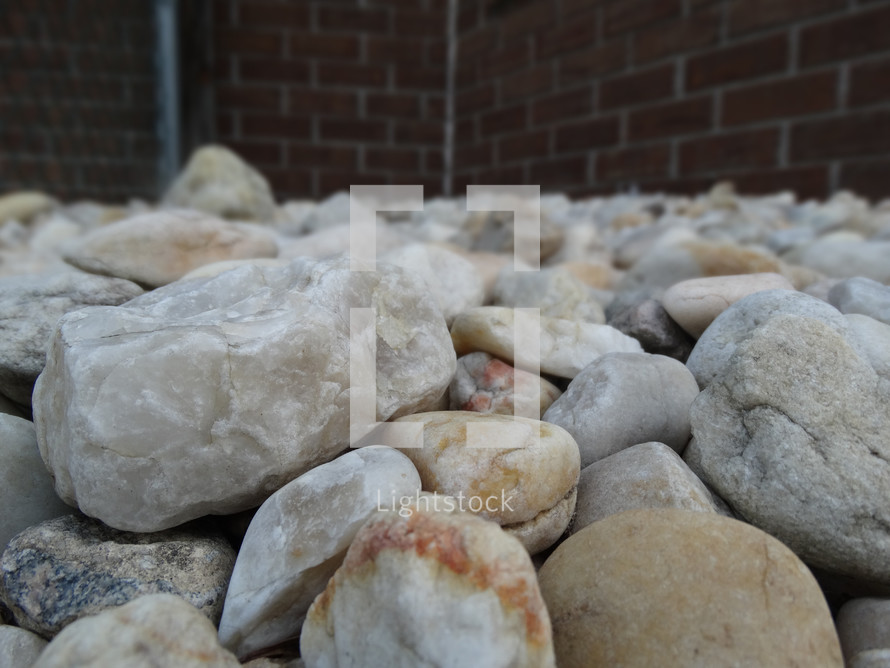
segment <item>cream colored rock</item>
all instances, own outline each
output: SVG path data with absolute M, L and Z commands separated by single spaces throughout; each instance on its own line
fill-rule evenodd
M 421 481 L 411 461 L 395 449 L 383 447 L 367 447 L 349 452 L 333 461 L 315 468 L 284 486 L 263 503 L 252 520 L 242 543 L 229 585 L 219 632 L 220 642 L 242 659 L 297 635 L 310 605 L 342 562 L 346 550 L 361 526 L 379 508 L 389 508 L 394 500 L 415 495 L 420 488 Z
M 163 286 L 180 278 L 197 267 L 224 260 L 276 257 L 278 250 L 273 233 L 262 228 L 243 223 L 229 223 L 197 211 L 173 210 L 139 215 L 92 231 L 71 245 L 64 254 L 65 260 L 84 271 L 127 279 L 151 287 Z
M 608 290 L 613 288 L 616 282 L 620 277 L 620 273 L 609 264 L 604 262 L 567 261 L 556 266 L 566 270 L 589 287 L 602 290 Z
M 283 258 L 252 258 L 254 259 L 232 260 L 226 260 L 203 265 L 189 272 L 181 278 L 184 280 L 188 280 L 196 278 L 211 278 L 224 272 L 244 266 L 253 266 L 274 268 L 283 267 L 289 264 L 291 260 Z
M 47 644 L 46 640 L 28 630 L 10 626 L 0 625 L 0 666 L 7 668 L 31 668 Z
M 610 352 L 642 352 L 642 348 L 636 340 L 607 325 L 602 325 L 540 316 L 540 371 L 571 379 L 600 355 Z M 514 310 L 506 307 L 481 307 L 464 312 L 456 318 L 451 329 L 452 340 L 458 356 L 478 351 L 487 352 L 512 363 L 514 359 Z
M 581 472 L 578 487 L 578 499 L 571 531 L 576 533 L 591 523 L 627 510 L 646 508 L 674 508 L 702 512 L 719 512 L 710 493 L 674 450 L 662 443 L 649 442 L 633 446 L 587 466 Z
M 343 565 L 311 607 L 300 638 L 301 654 L 307 668 L 344 668 L 357 665 L 413 668 L 420 666 L 449 666 L 547 668 L 555 666 L 548 613 L 541 598 L 532 562 L 520 543 L 503 532 L 497 525 L 466 513 L 447 512 L 448 497 L 421 496 L 414 507 L 378 514 L 361 529 L 348 551 Z
M 170 594 L 154 594 L 137 599 L 126 604 L 77 621 L 69 625 L 48 645 L 35 663 L 33 668 L 71 668 L 75 666 L 88 666 L 92 668 L 155 668 L 159 666 L 175 666 L 179 668 L 237 668 L 241 665 L 234 656 L 219 645 L 213 624 L 192 606 L 178 597 Z
M 798 666 L 842 668 L 841 651 L 829 609 L 813 575 L 785 545 L 752 526 L 715 514 L 672 509 L 630 510 L 595 522 L 566 540 L 552 554 L 538 573 L 541 590 L 553 622 L 554 642 L 559 668 L 598 666 L 648 667 L 653 666 Z
M 425 490 L 462 499 L 461 510 L 469 510 L 495 522 L 517 535 L 529 551 L 534 554 L 554 543 L 565 530 L 574 510 L 576 489 L 580 468 L 578 446 L 567 432 L 556 426 L 530 419 L 462 411 L 416 413 L 399 419 L 398 423 L 419 422 L 424 426 L 424 447 L 401 450 L 415 463 Z
M 169 188 L 163 199 L 163 205 L 170 207 L 194 209 L 232 220 L 251 220 L 270 223 L 277 217 L 276 205 L 270 188 L 265 178 L 226 147 L 210 145 L 197 149 L 192 155 L 184 170 Z
M 757 292 L 774 289 L 794 290 L 794 286 L 782 275 L 774 273 L 761 273 L 744 275 L 712 277 L 686 280 L 671 286 L 664 294 L 661 301 L 669 315 L 688 333 L 695 338 L 699 337 L 715 318 L 729 306 L 744 297 Z
M 0 224 L 13 219 L 23 224 L 28 224 L 38 215 L 49 212 L 57 205 L 54 199 L 41 192 L 22 191 L 10 193 L 0 197 Z
M 849 664 L 857 655 L 870 650 L 890 650 L 890 598 L 858 598 L 849 601 L 843 605 L 838 613 L 836 623 L 845 659 Z

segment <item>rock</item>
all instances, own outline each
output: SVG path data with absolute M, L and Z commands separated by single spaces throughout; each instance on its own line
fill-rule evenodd
M 249 220 L 271 223 L 276 217 L 276 205 L 270 188 L 265 178 L 226 147 L 210 145 L 197 149 L 192 155 L 184 170 L 169 188 L 163 199 L 163 205 L 168 207 L 194 209 L 224 218 L 236 220 Z
M 857 598 L 844 604 L 837 615 L 836 624 L 845 659 L 848 664 L 858 655 L 869 650 L 886 650 L 890 653 L 890 599 L 882 598 Z
M 536 271 L 515 271 L 509 266 L 501 271 L 493 289 L 494 304 L 500 306 L 530 308 L 538 308 L 543 316 L 600 324 L 606 323 L 602 307 L 593 299 L 587 286 L 566 269 L 552 268 Z
M 0 507 L 4 511 L 0 515 L 0 553 L 17 533 L 43 521 L 71 513 L 71 507 L 63 503 L 55 493 L 52 480 L 40 456 L 33 423 L 18 417 L 2 414 L 0 420 Z
M 890 649 L 880 649 L 876 650 L 867 650 L 858 654 L 851 658 L 847 664 L 848 668 L 890 668 Z
M 457 315 L 471 308 L 482 306 L 484 298 L 484 287 L 483 280 L 472 263 L 459 255 L 441 247 L 430 244 L 410 244 L 385 254 L 381 260 L 401 267 L 409 273 L 419 278 L 434 296 L 449 326 Z
M 10 626 L 0 626 L 0 664 L 6 668 L 31 668 L 47 644 L 45 640 L 27 630 Z
M 890 324 L 890 287 L 867 278 L 858 277 L 844 280 L 833 286 L 828 293 L 828 301 L 844 314 L 860 314 L 868 316 L 886 324 Z
M 680 453 L 685 448 L 690 436 L 689 408 L 698 393 L 698 387 L 692 375 L 681 362 L 667 357 L 636 353 L 612 353 L 601 356 L 580 372 L 544 415 L 543 419 L 568 431 L 579 444 L 582 468 L 635 444 L 656 440 Z
M 526 401 L 530 400 L 536 388 L 539 396 L 539 418 L 561 393 L 557 387 L 548 381 L 520 369 L 516 369 L 484 352 L 476 352 L 460 357 L 457 362 L 457 369 L 449 387 L 449 410 L 460 410 L 508 415 L 514 415 L 514 396 L 518 384 L 521 397 L 527 397 Z
M 280 489 L 263 504 L 253 518 L 243 541 L 229 586 L 219 632 L 220 642 L 242 659 L 297 636 L 309 606 L 341 564 L 347 548 L 361 526 L 377 509 L 390 507 L 391 500 L 415 495 L 421 486 L 420 478 L 409 459 L 392 448 L 372 447 L 352 451 L 333 461 L 315 468 Z
M 219 621 L 228 582 L 235 560 L 234 550 L 222 536 L 195 529 L 180 529 L 154 534 L 136 534 L 117 531 L 80 515 L 69 515 L 40 523 L 23 531 L 10 541 L 0 560 L 0 596 L 10 609 L 18 625 L 49 638 L 75 620 L 127 602 L 145 594 L 171 593 L 187 601 L 214 623 Z
M 341 223 L 298 237 L 288 237 L 278 236 L 277 241 L 279 249 L 278 258 L 293 259 L 303 257 L 311 257 L 319 259 L 332 258 L 342 254 L 348 254 L 350 247 L 350 228 L 348 223 Z M 378 258 L 390 251 L 405 245 L 406 239 L 401 235 L 391 229 L 386 223 L 378 222 L 376 226 L 376 248 Z
M 625 511 L 591 524 L 562 543 L 539 571 L 540 588 L 553 622 L 553 635 L 558 665 L 562 668 L 598 665 L 645 666 L 842 666 L 841 652 L 827 604 L 812 574 L 790 550 L 764 532 L 738 521 L 714 514 L 662 508 Z
M 772 273 L 726 276 L 692 279 L 675 284 L 668 289 L 661 300 L 666 311 L 686 332 L 696 339 L 703 333 L 715 318 L 729 306 L 745 296 L 766 290 L 778 289 L 793 290 L 793 285 L 783 276 Z
M 0 223 L 15 220 L 23 224 L 29 224 L 39 215 L 48 212 L 57 206 L 56 201 L 44 193 L 35 191 L 19 191 L 0 196 Z
M 194 278 L 210 278 L 218 275 L 224 272 L 244 266 L 274 267 L 277 268 L 284 267 L 290 264 L 290 260 L 280 257 L 275 258 L 256 258 L 240 260 L 226 260 L 205 265 L 200 266 L 184 275 L 180 280 L 190 280 Z
M 660 301 L 649 297 L 641 296 L 641 298 L 633 301 L 626 307 L 617 311 L 609 317 L 607 323 L 628 336 L 638 340 L 645 352 L 670 357 L 685 363 L 691 352 L 695 342 L 667 313 Z
M 503 252 L 512 253 L 514 249 L 514 213 L 506 209 L 516 206 L 521 207 L 521 203 L 514 200 L 510 202 L 493 202 L 491 211 L 475 211 L 466 219 L 464 227 L 471 237 L 471 251 Z M 540 261 L 544 261 L 558 252 L 562 246 L 564 239 L 564 230 L 557 225 L 542 211 L 539 219 L 540 225 L 539 229 Z M 496 207 L 503 207 L 499 211 Z
M 794 248 L 783 256 L 783 260 L 805 266 L 831 277 L 842 278 L 862 277 L 869 278 L 884 284 L 890 284 L 890 264 L 887 260 L 890 255 L 890 241 L 878 241 L 850 240 L 846 237 L 840 238 L 833 235 L 820 238 L 811 243 Z
M 66 261 L 87 272 L 127 279 L 148 287 L 159 287 L 175 281 L 199 266 L 224 260 L 275 257 L 278 251 L 274 235 L 267 230 L 247 224 L 225 222 L 203 213 L 185 210 L 173 210 L 139 215 L 92 231 L 67 248 L 64 257 Z
M 307 668 L 325 666 L 333 668 L 360 664 L 371 666 L 472 666 L 479 668 L 499 666 L 546 667 L 555 666 L 548 613 L 541 599 L 531 560 L 522 545 L 491 522 L 465 513 L 447 512 L 448 497 L 419 497 L 416 507 L 378 514 L 361 529 L 349 549 L 343 564 L 310 609 L 300 639 L 301 654 Z M 460 628 L 460 642 L 455 642 L 455 628 Z
M 825 571 L 867 583 L 890 584 L 890 563 L 884 558 L 890 548 L 890 327 L 882 341 L 885 364 L 882 376 L 867 356 L 856 349 L 853 335 L 820 319 L 794 313 L 780 313 L 756 326 L 738 346 L 721 371 L 694 402 L 690 414 L 694 438 L 684 456 L 691 468 L 746 520 L 780 539 L 808 563 Z
M 612 289 L 619 277 L 618 272 L 607 262 L 591 262 L 574 260 L 562 263 L 557 267 L 566 270 L 581 281 L 590 288 L 605 290 Z
M 176 596 L 168 594 L 156 594 L 141 597 L 128 603 L 79 620 L 66 628 L 45 648 L 33 668 L 70 668 L 74 666 L 89 666 L 93 668 L 154 668 L 158 666 L 175 666 L 179 668 L 237 668 L 241 665 L 234 656 L 219 645 L 213 624 L 188 603 Z
M 571 379 L 600 355 L 610 352 L 642 352 L 638 342 L 607 325 L 600 325 L 540 316 L 540 371 Z M 464 312 L 456 318 L 451 329 L 452 342 L 458 355 L 479 351 L 487 352 L 509 362 L 514 362 L 514 309 L 502 307 L 481 307 Z
M 565 530 L 574 510 L 579 468 L 578 447 L 568 433 L 559 427 L 526 418 L 458 411 L 416 413 L 396 421 L 423 423 L 423 448 L 408 447 L 402 450 L 416 466 L 425 491 L 455 497 L 460 503 L 459 510 L 469 510 L 497 523 L 518 537 L 532 554 L 541 551 L 557 540 Z
M 41 453 L 55 477 L 57 494 L 89 515 L 121 530 L 158 531 L 207 514 L 231 514 L 257 505 L 289 481 L 342 452 L 349 444 L 349 327 L 351 306 L 374 307 L 377 312 L 377 420 L 382 420 L 435 406 L 452 378 L 457 360 L 441 313 L 429 294 L 397 268 L 378 263 L 378 272 L 350 272 L 348 259 L 317 262 L 306 258 L 283 268 L 242 267 L 211 278 L 179 282 L 153 291 L 120 307 L 93 307 L 64 315 L 54 338 L 46 367 L 35 388 L 34 413 Z M 113 486 L 98 482 L 112 479 L 119 481 Z
M 87 305 L 119 305 L 143 293 L 139 286 L 127 280 L 92 275 L 77 271 L 44 275 L 12 277 L 0 279 L 0 392 L 23 406 L 30 407 L 34 384 L 46 361 L 46 351 L 59 318 L 65 313 Z
M 594 522 L 626 510 L 645 508 L 673 508 L 701 512 L 719 512 L 711 494 L 674 450 L 662 443 L 650 442 L 632 446 L 591 464 L 582 470 L 578 485 L 578 499 L 571 531 L 575 533 Z
M 477 272 L 483 280 L 484 294 L 483 305 L 492 303 L 494 286 L 501 271 L 505 267 L 513 265 L 514 259 L 511 254 L 479 251 L 468 251 L 454 244 L 444 244 L 446 248 L 460 255 L 472 263 Z

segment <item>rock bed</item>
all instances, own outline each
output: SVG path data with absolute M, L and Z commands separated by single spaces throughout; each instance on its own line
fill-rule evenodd
M 468 212 L 462 198 L 427 200 L 422 211 L 382 213 L 376 226 L 377 271 L 350 271 L 348 195 L 277 205 L 263 177 L 224 148 L 200 149 L 161 202 L 112 207 L 91 203 L 63 204 L 36 192 L 0 197 L 0 462 L 0 666 L 140 665 L 470 666 L 703 665 L 890 666 L 890 208 L 841 192 L 825 202 L 798 202 L 793 193 L 744 198 L 722 183 L 701 196 L 629 195 L 573 200 L 559 194 L 541 197 L 541 270 L 514 265 L 511 219 L 499 212 Z M 539 310 L 540 358 L 514 357 L 513 327 L 529 309 Z M 376 356 L 376 396 L 351 383 L 350 350 L 359 344 Z M 351 449 L 350 400 L 363 399 L 381 425 Z M 352 307 L 374 307 L 376 337 L 351 338 Z

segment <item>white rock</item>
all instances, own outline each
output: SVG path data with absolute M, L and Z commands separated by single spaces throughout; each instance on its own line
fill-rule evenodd
M 163 199 L 163 205 L 170 207 L 194 209 L 229 219 L 271 222 L 276 218 L 276 207 L 272 193 L 265 178 L 233 152 L 223 146 L 205 146 L 194 151 L 184 170 L 169 188 Z
M 890 325 L 890 287 L 867 278 L 858 277 L 844 280 L 833 286 L 828 293 L 828 301 L 845 314 L 860 314 L 868 316 Z
M 775 289 L 794 290 L 793 285 L 783 276 L 773 273 L 764 273 L 733 276 L 726 276 L 692 279 L 675 284 L 666 290 L 661 301 L 670 316 L 693 337 L 698 338 L 718 315 L 729 306 L 745 296 L 761 291 Z
M 173 210 L 140 215 L 94 230 L 69 246 L 64 254 L 65 260 L 84 271 L 127 279 L 154 288 L 173 282 L 199 266 L 224 260 L 275 257 L 278 251 L 273 233 L 260 227 L 244 223 L 230 223 L 196 211 Z
M 404 518 L 395 512 L 379 513 L 360 530 L 335 576 L 310 608 L 300 639 L 301 654 L 307 668 L 342 668 L 359 665 L 411 668 L 418 666 L 450 666 L 544 668 L 555 666 L 549 616 L 541 598 L 531 560 L 522 545 L 491 522 L 465 513 L 447 513 L 446 497 L 438 497 L 439 511 L 422 496 Z
M 849 601 L 842 606 L 838 613 L 836 623 L 843 653 L 846 661 L 851 662 L 854 657 L 870 650 L 890 650 L 890 598 L 858 598 Z
M 27 630 L 10 626 L 0 625 L 0 664 L 5 668 L 31 668 L 47 644 L 46 640 Z
M 890 283 L 890 264 L 887 260 L 890 255 L 890 241 L 869 241 L 841 238 L 831 235 L 831 237 L 823 237 L 809 244 L 796 248 L 782 256 L 784 260 L 805 266 L 832 277 L 847 278 L 861 276 L 886 284 Z
M 211 278 L 224 272 L 244 266 L 273 267 L 278 268 L 287 266 L 292 261 L 281 257 L 274 258 L 258 258 L 238 260 L 226 260 L 203 265 L 189 272 L 181 278 L 184 280 L 189 280 L 195 278 Z
M 302 236 L 294 237 L 279 236 L 277 240 L 279 251 L 278 258 L 294 259 L 302 257 L 311 257 L 319 259 L 332 258 L 340 255 L 349 253 L 350 245 L 350 228 L 347 222 L 320 229 Z M 407 243 L 405 237 L 392 230 L 390 226 L 382 222 L 378 222 L 375 229 L 376 252 L 378 257 L 389 251 L 401 247 Z
M 592 296 L 591 292 L 585 284 L 565 268 L 551 268 L 538 271 L 515 271 L 509 265 L 501 271 L 494 287 L 493 296 L 495 305 L 511 307 L 538 308 L 543 316 L 600 324 L 605 324 L 605 316 L 602 307 Z
M 46 520 L 71 513 L 73 509 L 61 501 L 53 488 L 53 482 L 40 455 L 33 423 L 22 418 L 0 413 L 0 507 L 4 511 L 0 515 L 0 554 L 11 538 L 28 527 Z
M 34 407 L 39 445 L 62 498 L 117 529 L 157 531 L 205 514 L 228 514 L 257 505 L 290 480 L 341 452 L 349 443 L 349 307 L 374 307 L 377 312 L 377 419 L 383 420 L 436 405 L 452 377 L 457 362 L 443 318 L 432 297 L 399 269 L 379 263 L 377 272 L 350 272 L 348 260 L 317 262 L 307 259 L 284 268 L 243 267 L 211 278 L 177 282 L 117 307 L 91 307 L 64 316 L 55 335 L 46 367 L 35 388 Z
M 253 518 L 242 543 L 229 586 L 219 632 L 221 643 L 242 658 L 296 636 L 312 601 L 323 589 L 340 564 L 350 543 L 361 526 L 379 508 L 389 508 L 393 499 L 415 495 L 420 488 L 421 481 L 411 461 L 393 448 L 365 447 L 348 453 L 331 462 L 317 467 L 284 486 L 264 502 Z
M 642 352 L 642 348 L 636 340 L 607 325 L 600 325 L 540 316 L 540 368 L 542 372 L 568 378 L 572 378 L 599 356 L 611 352 Z M 480 351 L 487 352 L 512 363 L 514 348 L 514 310 L 506 307 L 481 307 L 464 312 L 456 318 L 450 330 L 455 349 L 459 355 Z
M 614 353 L 601 356 L 580 372 L 544 415 L 543 419 L 559 426 L 572 434 L 580 447 L 582 467 L 636 444 L 656 440 L 679 452 L 683 451 L 690 437 L 689 408 L 698 393 L 698 387 L 692 375 L 681 362 L 668 357 L 645 354 Z
M 234 656 L 219 645 L 213 624 L 192 606 L 178 597 L 170 594 L 155 594 L 142 597 L 123 605 L 77 621 L 68 626 L 48 645 L 35 663 L 33 668 L 71 668 L 75 666 L 89 666 L 93 668 L 155 668 L 159 666 L 175 666 L 179 668 L 237 668 L 241 665 Z

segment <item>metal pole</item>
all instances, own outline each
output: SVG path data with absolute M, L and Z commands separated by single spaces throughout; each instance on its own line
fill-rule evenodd
M 180 120 L 179 115 L 180 105 L 178 23 L 177 0 L 155 0 L 156 35 L 158 84 L 157 88 L 158 104 L 158 134 L 160 145 L 158 164 L 159 193 L 162 193 L 176 176 L 180 163 Z

